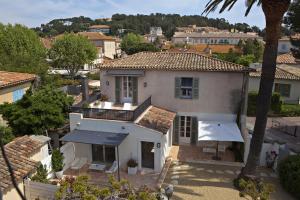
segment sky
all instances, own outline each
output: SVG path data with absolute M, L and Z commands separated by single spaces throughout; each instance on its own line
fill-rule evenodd
M 157 13 L 189 15 L 201 14 L 206 4 L 210 0 L 0 0 L 0 22 L 5 24 L 9 23 L 13 24 L 18 23 L 31 27 L 39 26 L 43 23 L 46 23 L 54 19 L 63 18 L 67 18 L 81 16 L 89 17 L 93 19 L 109 17 L 115 13 L 130 14 L 146 14 Z M 261 28 L 265 26 L 263 13 L 260 7 L 255 6 L 247 17 L 244 17 L 245 7 L 245 0 L 239 0 L 231 11 L 220 14 L 216 11 L 208 15 L 208 17 L 215 18 L 224 18 L 231 23 L 245 22 L 252 26 L 255 25 Z

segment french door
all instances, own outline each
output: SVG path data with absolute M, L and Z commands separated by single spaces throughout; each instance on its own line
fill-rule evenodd
M 107 163 L 111 163 L 115 161 L 115 147 L 111 146 L 99 145 L 92 145 L 92 158 L 93 162 Z
M 180 144 L 190 144 L 191 138 L 191 134 L 192 126 L 191 117 L 189 116 L 180 116 L 179 131 L 179 140 Z
M 133 99 L 133 77 L 128 76 L 124 76 L 123 79 L 123 102 L 126 103 L 132 103 Z

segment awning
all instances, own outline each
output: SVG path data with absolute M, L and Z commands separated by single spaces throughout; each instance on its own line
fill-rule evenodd
M 241 133 L 236 123 L 232 122 L 226 122 L 206 121 L 198 121 L 198 141 L 223 141 L 240 142 L 244 142 L 243 137 L 242 139 Z
M 106 145 L 117 146 L 122 143 L 122 141 L 129 135 L 125 133 L 119 133 L 105 132 L 97 131 L 79 130 L 75 129 L 60 139 L 61 141 L 68 142 L 82 143 L 89 144 Z

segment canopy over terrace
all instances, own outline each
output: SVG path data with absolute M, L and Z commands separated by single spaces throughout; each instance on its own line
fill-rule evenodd
M 219 142 L 244 142 L 240 131 L 236 123 L 232 122 L 227 122 L 207 121 L 198 121 L 198 141 L 216 141 L 217 143 L 216 155 L 213 159 L 219 160 L 218 154 L 219 148 L 218 150 Z
M 60 139 L 62 141 L 67 142 L 82 143 L 87 144 L 102 145 L 106 145 L 113 146 L 117 147 L 117 153 L 118 173 L 118 177 L 120 180 L 119 163 L 119 151 L 118 147 L 124 140 L 128 135 L 128 133 L 121 133 L 105 132 L 97 131 L 79 130 L 75 129 Z

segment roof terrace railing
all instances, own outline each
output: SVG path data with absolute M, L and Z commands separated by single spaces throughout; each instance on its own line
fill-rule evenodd
M 70 107 L 70 112 L 77 113 L 82 113 L 85 118 L 103 119 L 110 120 L 130 121 L 134 121 L 135 120 L 150 106 L 151 106 L 151 96 L 147 99 L 134 110 L 121 110 L 111 109 L 91 108 L 82 108 L 84 107 L 74 106 Z

